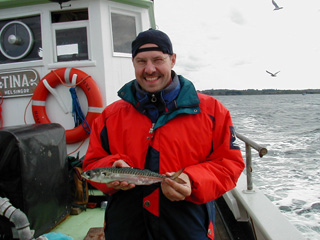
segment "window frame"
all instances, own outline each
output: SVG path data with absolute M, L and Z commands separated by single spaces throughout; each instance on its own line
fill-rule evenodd
M 53 63 L 64 63 L 77 62 L 90 61 L 92 60 L 91 45 L 89 22 L 88 20 L 83 20 L 79 21 L 75 21 L 56 23 L 52 23 L 52 40 L 53 46 Z M 84 28 L 82 27 L 86 28 L 87 45 L 88 53 L 88 59 L 80 60 L 62 61 L 58 61 L 57 49 L 56 34 L 56 30 L 62 30 L 80 28 Z
M 131 59 L 132 55 L 130 51 L 130 53 L 118 52 L 117 53 L 114 49 L 114 40 L 112 26 L 112 16 L 111 18 L 112 13 L 133 17 L 134 17 L 135 21 L 135 27 L 136 35 L 140 32 L 142 31 L 142 14 L 141 9 L 132 10 L 135 8 L 131 9 L 128 8 L 130 7 L 124 7 L 122 8 L 110 6 L 109 11 L 110 30 L 111 42 L 112 56 L 117 57 L 130 57 Z

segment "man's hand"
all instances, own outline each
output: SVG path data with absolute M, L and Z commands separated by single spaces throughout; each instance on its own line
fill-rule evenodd
M 135 187 L 135 184 L 126 182 L 127 181 L 114 181 L 106 184 L 109 188 L 113 188 L 119 190 L 127 190 L 131 189 Z M 130 167 L 125 161 L 121 160 L 116 160 L 112 166 L 113 167 Z
M 181 173 L 181 174 L 177 179 L 173 180 L 168 178 L 164 180 L 161 184 L 162 191 L 163 193 L 169 200 L 174 201 L 180 201 L 185 200 L 185 198 L 191 195 L 191 190 L 192 192 L 190 180 L 187 174 L 183 173 Z M 171 176 L 174 174 L 172 173 L 166 173 L 167 176 Z

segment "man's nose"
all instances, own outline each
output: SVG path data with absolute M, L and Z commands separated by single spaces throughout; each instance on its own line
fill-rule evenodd
M 145 72 L 149 74 L 150 74 L 156 71 L 156 67 L 155 66 L 152 62 L 151 60 L 148 60 L 146 65 L 145 68 Z

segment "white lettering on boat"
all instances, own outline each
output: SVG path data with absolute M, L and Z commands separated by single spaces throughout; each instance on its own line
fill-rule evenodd
M 6 72 L 0 72 L 0 92 L 4 98 L 11 97 L 16 97 L 28 95 L 32 95 L 35 89 L 39 82 L 39 75 L 37 71 L 33 69 L 29 69 L 31 70 L 22 70 Z

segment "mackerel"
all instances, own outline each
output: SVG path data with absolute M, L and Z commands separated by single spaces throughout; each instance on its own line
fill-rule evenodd
M 182 173 L 184 169 L 181 169 L 175 173 L 170 177 L 156 173 L 147 169 L 142 169 L 123 167 L 103 167 L 89 170 L 82 173 L 82 177 L 88 180 L 95 182 L 104 183 L 108 183 L 114 181 L 125 181 L 129 183 L 132 183 L 136 185 L 149 185 L 160 182 L 167 178 L 174 180 Z

